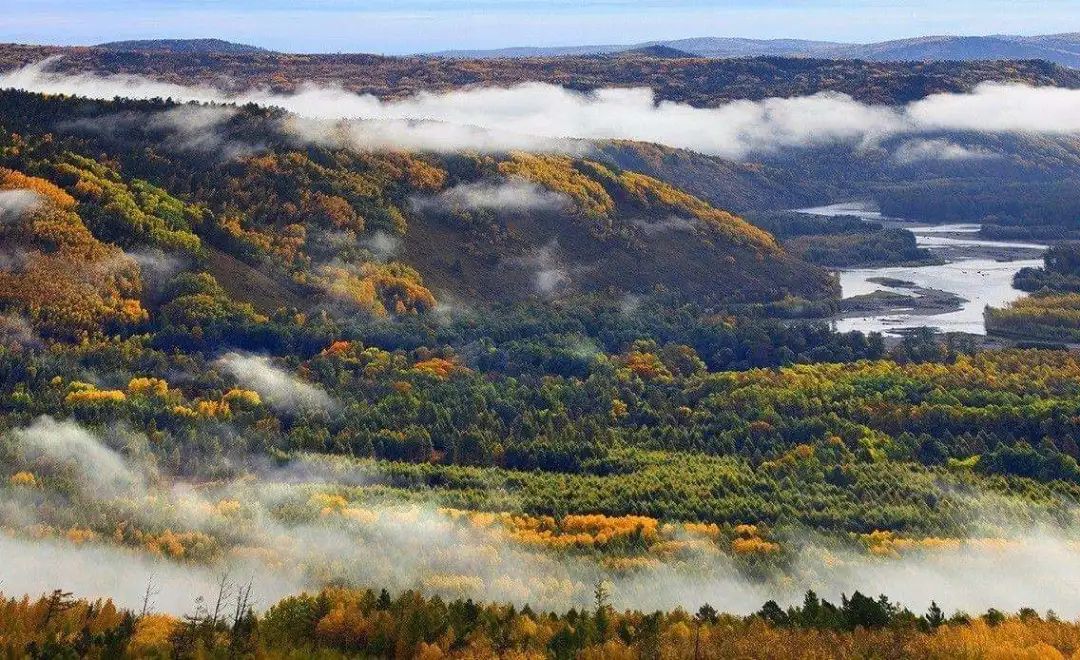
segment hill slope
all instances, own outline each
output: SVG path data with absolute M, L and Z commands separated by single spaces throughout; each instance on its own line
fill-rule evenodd
M 152 52 L 159 53 L 164 52 L 181 54 L 188 53 L 249 53 L 270 52 L 262 48 L 250 45 L 231 42 L 219 39 L 159 39 L 116 41 L 99 44 L 96 48 L 119 52 Z
M 822 56 L 842 58 L 854 58 L 878 61 L 909 61 L 950 60 L 954 61 L 1040 59 L 1071 67 L 1080 67 L 1080 33 L 1031 37 L 1001 35 L 978 37 L 952 36 L 931 36 L 861 45 L 841 46 L 818 52 Z
M 95 102 L 4 91 L 0 124 L 13 133 L 0 165 L 51 182 L 78 201 L 76 211 L 96 238 L 135 253 L 153 249 L 208 269 L 233 297 L 271 314 L 280 302 L 345 308 L 381 316 L 430 312 L 444 296 L 480 305 L 534 298 L 562 298 L 595 291 L 614 296 L 649 294 L 660 290 L 703 303 L 772 301 L 791 295 L 819 299 L 833 294 L 828 274 L 786 254 L 769 234 L 663 181 L 587 159 L 523 154 L 436 156 L 355 152 L 345 148 L 299 144 L 284 112 L 254 108 L 235 110 L 144 102 Z M 178 112 L 207 113 L 218 123 L 195 122 L 217 136 L 214 145 L 184 143 L 163 119 Z
M 668 46 L 662 45 L 653 45 L 630 49 L 615 54 L 624 57 L 649 57 L 675 59 L 680 58 L 692 57 L 691 53 Z
M 456 50 L 433 53 L 438 57 L 473 59 L 601 55 L 654 47 L 672 48 L 695 57 L 722 58 L 769 56 L 857 59 L 876 61 L 930 61 L 1015 60 L 1040 59 L 1071 67 L 1080 67 L 1080 33 L 1031 36 L 1007 35 L 972 36 L 925 36 L 863 44 L 791 39 L 760 39 L 704 37 L 644 42 L 636 44 L 522 48 L 518 47 L 483 50 Z

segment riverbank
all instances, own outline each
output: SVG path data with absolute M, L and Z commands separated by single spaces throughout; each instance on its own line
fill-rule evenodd
M 928 264 L 840 269 L 836 271 L 842 291 L 838 314 L 830 319 L 837 331 L 879 332 L 896 337 L 919 327 L 927 327 L 943 332 L 956 332 L 986 336 L 983 312 L 986 306 L 1001 307 L 1027 294 L 1013 287 L 1013 277 L 1021 268 L 1041 266 L 1041 256 L 1048 246 L 1031 242 L 990 240 L 979 237 L 980 225 L 948 223 L 932 225 L 885 217 L 865 203 L 847 203 L 799 211 L 822 216 L 856 216 L 868 221 L 911 230 L 919 245 L 931 251 L 935 262 Z

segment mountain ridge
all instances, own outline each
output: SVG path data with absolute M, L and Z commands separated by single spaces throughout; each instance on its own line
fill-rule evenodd
M 465 60 L 369 55 L 291 55 L 279 53 L 222 53 L 116 52 L 94 48 L 0 44 L 0 72 L 8 72 L 49 59 L 48 71 L 62 74 L 134 75 L 181 84 L 219 86 L 231 93 L 260 88 L 283 94 L 296 92 L 306 84 L 340 87 L 356 94 L 370 94 L 381 99 L 398 99 L 421 93 L 480 87 L 511 87 L 526 80 L 586 91 L 610 87 L 650 87 L 657 99 L 711 108 L 734 100 L 805 96 L 827 91 L 845 94 L 864 103 L 903 104 L 938 93 L 968 92 L 984 81 L 1080 89 L 1080 70 L 1043 60 L 944 62 L 877 62 L 785 57 L 728 58 L 662 58 L 638 55 Z
M 1041 59 L 1076 68 L 1080 66 L 1080 32 L 1045 35 L 993 35 L 977 36 L 955 35 L 930 35 L 866 43 L 852 43 L 791 39 L 753 39 L 733 37 L 700 37 L 666 40 L 656 40 L 632 44 L 585 45 L 552 47 L 520 47 L 450 50 L 428 53 L 433 57 L 456 59 L 485 59 L 598 55 L 615 55 L 659 46 L 685 52 L 694 57 L 720 58 L 772 56 L 838 59 L 860 59 L 872 61 L 917 61 L 940 60 L 965 61 L 988 59 Z

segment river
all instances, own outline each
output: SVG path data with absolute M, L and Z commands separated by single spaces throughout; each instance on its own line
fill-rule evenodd
M 985 240 L 973 237 L 981 227 L 977 224 L 926 225 L 883 216 L 864 203 L 845 203 L 799 210 L 804 213 L 828 216 L 854 215 L 870 221 L 908 229 L 915 233 L 917 244 L 930 250 L 945 263 L 932 265 L 842 269 L 837 272 L 844 300 L 880 291 L 908 297 L 913 301 L 910 307 L 902 302 L 869 312 L 842 314 L 831 321 L 838 331 L 882 332 L 886 334 L 898 334 L 904 330 L 925 326 L 945 332 L 963 332 L 978 335 L 986 335 L 983 313 L 985 305 L 1000 307 L 1026 294 L 1012 287 L 1013 276 L 1022 268 L 1042 266 L 1041 255 L 1049 246 L 1035 243 Z M 920 300 L 931 291 L 950 293 L 961 299 L 947 309 L 926 309 Z

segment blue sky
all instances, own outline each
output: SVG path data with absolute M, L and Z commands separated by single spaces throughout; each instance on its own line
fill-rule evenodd
M 0 12 L 0 41 L 28 43 L 90 44 L 119 39 L 179 37 L 218 37 L 290 52 L 371 52 L 397 54 L 456 48 L 485 48 L 516 45 L 562 45 L 630 42 L 697 36 L 789 37 L 843 41 L 871 41 L 928 34 L 1050 33 L 1080 31 L 1080 0 L 803 0 L 791 3 L 772 0 L 735 0 L 724 2 L 691 0 L 306 0 L 4 0 Z

